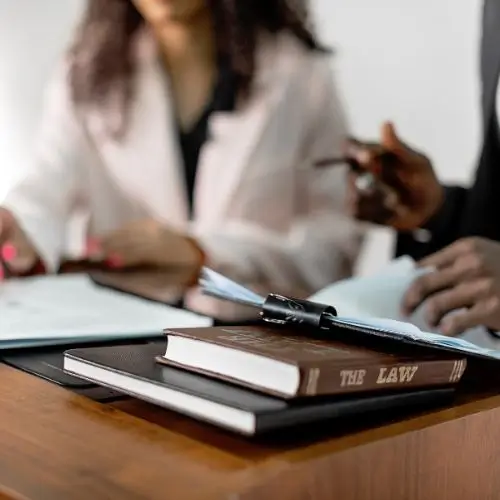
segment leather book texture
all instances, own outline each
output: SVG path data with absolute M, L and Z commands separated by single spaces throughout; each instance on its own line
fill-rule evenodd
M 219 327 L 167 330 L 167 339 L 175 336 L 202 342 L 245 353 L 252 357 L 256 355 L 297 367 L 300 374 L 300 381 L 296 394 L 287 397 L 329 395 L 371 391 L 410 388 L 414 389 L 442 385 L 450 385 L 458 383 L 461 379 L 467 364 L 466 359 L 461 356 L 429 349 L 400 345 L 394 343 L 369 347 L 327 338 L 324 332 L 321 336 L 307 335 L 301 330 L 255 326 L 232 327 Z M 234 375 L 207 370 L 190 363 L 175 363 L 180 367 L 277 395 L 286 396 L 256 385 L 248 383 Z M 159 362 L 174 364 L 168 357 L 168 342 L 167 355 L 158 357 Z

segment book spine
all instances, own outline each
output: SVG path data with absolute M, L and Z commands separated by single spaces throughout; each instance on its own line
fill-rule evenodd
M 302 396 L 328 395 L 390 389 L 408 387 L 413 388 L 455 384 L 460 381 L 467 365 L 466 359 L 453 360 L 427 361 L 415 363 L 401 363 L 393 365 L 353 366 L 338 368 L 334 368 L 330 365 L 318 367 L 307 367 L 301 369 L 301 383 L 297 395 Z

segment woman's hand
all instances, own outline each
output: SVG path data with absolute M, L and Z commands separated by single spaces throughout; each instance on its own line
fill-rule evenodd
M 151 218 L 134 222 L 96 241 L 92 241 L 89 246 L 90 257 L 99 255 L 110 267 L 119 268 L 146 265 L 162 267 L 197 267 L 203 265 L 203 253 L 194 240 L 178 232 L 166 227 Z
M 361 169 L 374 175 L 390 190 L 392 196 L 384 197 L 378 191 L 368 192 L 360 191 L 357 181 L 360 174 L 352 172 L 350 176 L 349 201 L 349 209 L 354 216 L 361 220 L 387 225 L 402 231 L 414 230 L 420 227 L 436 213 L 443 201 L 443 190 L 427 157 L 404 144 L 398 137 L 392 124 L 386 122 L 382 127 L 380 144 L 365 143 L 355 140 L 349 141 L 346 148 L 347 156 L 357 162 Z M 384 156 L 384 162 L 382 158 L 383 153 L 390 153 Z
M 7 210 L 0 207 L 0 281 L 11 274 L 17 275 L 21 275 L 27 272 L 33 268 L 39 259 L 37 252 L 16 221 L 12 214 Z M 8 269 L 4 268 L 8 265 Z

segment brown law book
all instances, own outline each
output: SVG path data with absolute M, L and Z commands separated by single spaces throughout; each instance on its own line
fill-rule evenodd
M 260 391 L 285 398 L 352 393 L 356 392 L 424 387 L 455 384 L 459 382 L 466 367 L 466 359 L 458 355 L 438 353 L 432 350 L 403 347 L 397 352 L 381 348 L 374 349 L 334 340 L 302 336 L 294 330 L 276 329 L 258 326 L 254 327 L 219 327 L 167 330 L 167 348 L 164 356 L 157 357 L 157 361 L 224 380 Z

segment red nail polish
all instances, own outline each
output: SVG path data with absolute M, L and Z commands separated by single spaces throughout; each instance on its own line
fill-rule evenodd
M 91 255 L 94 254 L 98 253 L 101 251 L 101 247 L 100 242 L 96 239 L 91 238 L 87 240 L 86 247 L 87 254 Z
M 114 256 L 111 256 L 106 259 L 106 263 L 109 267 L 114 268 L 120 268 L 124 266 L 123 260 L 121 257 L 112 255 Z
M 16 247 L 12 244 L 4 244 L 1 250 L 1 256 L 4 261 L 9 262 L 15 259 L 16 258 L 18 253 Z

